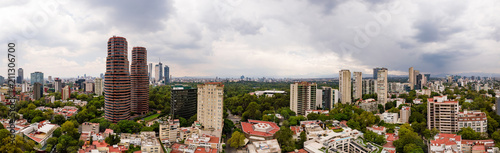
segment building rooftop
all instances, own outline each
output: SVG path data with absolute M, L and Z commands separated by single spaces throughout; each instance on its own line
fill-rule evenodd
M 434 138 L 434 140 L 431 140 L 430 143 L 433 146 L 450 145 L 455 145 L 459 144 L 461 140 L 461 136 L 460 135 L 452 134 L 438 133 Z
M 243 132 L 250 135 L 265 136 L 265 137 L 269 136 L 273 136 L 278 130 L 279 132 L 279 127 L 273 122 L 262 121 L 254 120 L 248 120 L 248 122 L 241 122 Z

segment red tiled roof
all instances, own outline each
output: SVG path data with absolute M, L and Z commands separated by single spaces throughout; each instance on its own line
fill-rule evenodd
M 265 136 L 263 137 L 273 136 L 278 130 L 279 132 L 279 127 L 273 122 L 262 121 L 254 120 L 248 120 L 248 124 L 247 122 L 241 122 L 243 132 L 250 135 Z M 271 127 L 273 129 L 268 132 L 265 132 L 255 131 L 253 127 L 254 124 L 258 124 L 259 123 L 269 124 Z
M 394 147 L 393 142 L 387 142 L 384 146 L 383 144 L 383 148 L 391 148 L 395 149 L 395 145 Z
M 390 133 L 386 133 L 387 138 L 385 139 L 389 142 L 390 140 L 391 142 L 399 139 L 399 136 L 394 135 L 396 134 Z
M 373 130 L 380 131 L 384 131 L 385 129 L 385 127 L 384 126 L 380 126 L 373 125 L 373 126 L 369 128 L 372 128 Z
M 193 152 L 196 153 L 217 153 L 217 149 L 208 148 L 202 147 L 197 147 L 195 151 Z
M 457 140 L 459 144 L 461 140 L 461 136 L 459 135 L 453 134 L 449 134 L 439 133 L 438 136 L 439 138 L 435 140 L 432 140 L 429 142 L 433 145 L 443 145 L 441 144 L 450 145 L 457 145 L 457 141 L 456 143 Z M 456 140 L 455 141 L 451 140 L 452 138 Z
M 475 143 L 484 143 L 482 144 L 487 143 L 494 143 L 494 140 L 493 139 L 489 139 L 487 140 L 463 140 L 462 139 L 461 144 L 466 144 L 471 145 Z
M 294 135 L 297 135 L 295 134 L 302 132 L 300 130 L 300 126 L 290 126 L 290 128 L 293 132 Z

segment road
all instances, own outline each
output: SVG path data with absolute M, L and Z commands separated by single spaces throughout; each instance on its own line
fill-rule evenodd
M 231 133 L 226 135 L 226 141 L 225 139 L 226 147 L 227 148 L 224 148 L 226 153 L 237 153 L 237 150 L 234 148 L 230 147 L 229 143 L 227 143 L 227 139 L 228 141 L 231 137 L 232 133 L 234 130 Z M 241 119 L 242 118 L 236 115 L 233 115 L 228 109 L 227 111 L 228 115 L 228 119 L 232 121 L 235 125 L 239 124 L 239 122 Z

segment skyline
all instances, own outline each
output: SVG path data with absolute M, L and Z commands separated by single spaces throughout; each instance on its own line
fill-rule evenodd
M 365 75 L 369 75 L 374 67 L 387 67 L 390 75 L 407 75 L 409 66 L 433 75 L 442 74 L 482 73 L 497 74 L 500 70 L 499 53 L 496 49 L 500 47 L 500 20 L 495 19 L 493 13 L 500 11 L 499 2 L 493 1 L 471 1 L 456 5 L 451 1 L 429 2 L 387 1 L 349 1 L 345 2 L 329 1 L 289 1 L 283 2 L 265 1 L 221 0 L 215 2 L 209 1 L 150 1 L 146 3 L 127 1 L 119 3 L 98 1 L 41 3 L 36 1 L 11 1 L 1 2 L 0 12 L 7 15 L 0 18 L 11 23 L 0 29 L 4 33 L 0 39 L 5 45 L 10 38 L 16 38 L 18 67 L 23 68 L 25 77 L 36 71 L 44 72 L 44 76 L 67 78 L 86 75 L 97 76 L 105 72 L 106 40 L 114 35 L 125 37 L 129 42 L 129 56 L 133 47 L 140 46 L 148 48 L 148 63 L 156 63 L 158 58 L 162 58 L 162 63 L 170 67 L 170 73 L 175 77 L 238 77 L 242 75 L 250 77 L 305 78 L 338 77 L 338 72 L 342 69 L 348 69 L 353 72 L 360 71 Z M 0 54 L 3 65 L 7 63 L 6 54 Z M 6 76 L 6 67 L 0 67 L 0 75 Z M 354 40 L 367 40 L 363 44 Z M 365 27 L 372 28 L 367 33 Z

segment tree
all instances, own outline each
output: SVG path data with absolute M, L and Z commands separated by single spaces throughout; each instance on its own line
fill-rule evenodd
M 400 127 L 399 134 L 400 138 L 397 140 L 393 142 L 394 146 L 396 147 L 396 151 L 399 152 L 404 152 L 405 150 L 405 146 L 413 144 L 419 147 L 419 148 L 423 148 L 425 145 L 419 135 L 415 132 L 413 130 L 409 124 L 405 124 Z M 414 148 L 412 148 L 407 149 L 410 150 Z
M 230 133 L 235 126 L 233 122 L 233 121 L 230 120 L 226 118 L 224 120 L 223 133 L 227 133 L 226 134 Z
M 494 133 L 499 126 L 499 123 L 491 117 L 490 116 L 489 114 L 487 117 L 488 126 L 487 124 L 488 130 L 488 134 L 490 135 Z
M 499 130 L 495 132 L 494 132 L 491 137 L 492 137 L 497 144 L 499 144 L 500 142 L 500 130 Z
M 120 141 L 120 137 L 115 134 L 110 135 L 109 137 L 105 138 L 105 142 L 109 144 L 110 145 L 114 145 L 119 143 Z
M 310 120 L 317 120 L 319 116 L 319 114 L 314 113 L 310 113 L 307 115 L 307 119 Z
M 289 152 L 294 150 L 295 148 L 295 142 L 293 139 L 293 132 L 290 128 L 284 126 L 280 127 L 280 130 L 275 133 L 275 137 L 277 138 L 278 142 L 280 145 L 282 150 L 286 152 Z
M 235 131 L 231 136 L 231 137 L 232 138 L 228 139 L 228 143 L 229 143 L 231 147 L 236 148 L 238 148 L 244 146 L 245 144 L 244 139 L 245 141 L 245 136 L 244 134 L 237 131 Z
M 120 131 L 124 133 L 135 133 L 140 132 L 143 126 L 142 124 L 129 120 L 122 120 L 117 123 L 117 124 L 120 128 Z
M 66 121 L 61 127 L 61 131 L 67 135 L 68 135 L 76 139 L 79 137 L 78 129 L 76 127 L 75 129 L 74 123 L 70 121 Z
M 479 140 L 484 139 L 481 135 L 481 133 L 474 131 L 472 128 L 468 127 L 467 128 L 463 128 L 458 132 L 459 133 L 457 134 L 462 136 L 462 139 L 473 140 Z
M 400 110 L 396 107 L 394 107 L 390 109 L 389 108 L 388 112 L 393 113 L 398 113 L 399 111 Z
M 55 115 L 53 120 L 51 122 L 55 124 L 61 125 L 66 122 L 66 120 L 64 116 L 60 114 L 56 115 Z

